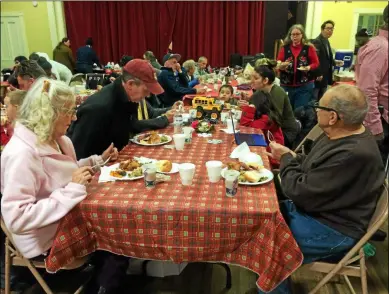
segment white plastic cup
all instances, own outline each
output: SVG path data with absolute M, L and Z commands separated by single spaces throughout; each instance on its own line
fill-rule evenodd
M 187 186 L 192 185 L 192 183 L 195 171 L 195 165 L 191 163 L 183 163 L 179 165 L 179 172 L 182 184 L 182 185 Z
M 229 113 L 227 112 L 222 112 L 221 115 L 221 120 L 224 124 L 225 123 L 229 115 Z
M 151 189 L 155 187 L 156 183 L 156 171 L 157 173 L 156 165 L 154 164 L 147 164 L 142 166 L 142 170 L 143 170 L 145 186 L 147 189 Z
M 227 128 L 228 132 L 232 133 L 233 131 L 233 123 L 231 119 L 226 119 Z
M 190 143 L 192 140 L 192 134 L 194 130 L 192 127 L 183 127 L 183 131 L 185 136 L 185 141 L 186 143 Z
M 176 150 L 184 150 L 185 142 L 185 134 L 174 134 L 173 137 L 174 142 Z
M 234 117 L 236 120 L 240 120 L 242 115 L 242 111 L 240 110 L 235 110 Z
M 226 196 L 229 197 L 233 197 L 236 195 L 238 187 L 238 178 L 240 174 L 238 171 L 234 170 L 229 170 L 224 173 L 225 180 Z
M 197 110 L 192 108 L 192 109 L 189 110 L 189 113 L 191 119 L 196 118 Z
M 222 167 L 223 163 L 220 161 L 208 161 L 207 160 L 206 165 L 209 181 L 212 183 L 217 183 L 221 179 L 221 175 Z

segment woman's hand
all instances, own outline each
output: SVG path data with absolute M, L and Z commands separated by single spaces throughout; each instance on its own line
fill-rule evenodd
M 241 92 L 241 99 L 240 101 L 244 100 L 245 101 L 249 101 L 251 98 L 251 96 L 246 92 Z
M 73 172 L 72 177 L 72 182 L 86 186 L 91 180 L 94 173 L 93 172 L 92 168 L 90 166 L 87 166 L 79 168 Z
M 173 104 L 172 109 L 172 110 L 176 110 L 179 109 L 180 105 L 183 107 L 184 105 L 185 104 L 181 101 L 177 101 Z
M 284 62 L 282 62 L 278 64 L 277 69 L 282 70 L 287 70 L 285 69 L 289 66 L 290 62 L 288 61 Z
M 110 161 L 116 161 L 118 158 L 118 151 L 116 147 L 115 148 L 113 143 L 111 143 L 111 145 L 105 150 L 101 156 L 102 156 L 103 161 L 106 161 L 110 156 Z
M 239 107 L 248 106 L 249 104 L 249 102 L 245 100 L 238 100 L 237 104 Z

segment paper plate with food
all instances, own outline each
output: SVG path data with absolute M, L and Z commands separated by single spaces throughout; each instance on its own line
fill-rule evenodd
M 156 162 L 157 172 L 167 174 L 173 174 L 178 172 L 179 170 L 179 164 L 175 163 L 170 162 L 172 161 L 166 160 L 160 160 Z
M 117 164 L 113 165 L 109 167 L 109 175 L 117 180 L 135 180 L 140 179 L 144 177 L 143 172 L 141 166 L 143 165 L 137 161 L 133 159 L 123 161 Z
M 229 162 L 226 167 L 222 171 L 223 178 L 225 173 L 228 170 L 236 170 L 240 172 L 240 175 L 238 179 L 238 183 L 242 185 L 258 185 L 267 183 L 273 180 L 274 176 L 273 173 L 257 163 L 253 163 L 233 162 Z
M 297 68 L 298 70 L 303 71 L 308 71 L 308 66 L 301 66 Z
M 141 134 L 136 136 L 131 140 L 135 143 L 139 145 L 146 146 L 155 146 L 162 145 L 168 143 L 172 141 L 172 137 L 168 135 L 163 134 L 159 134 L 156 132 L 148 132 L 150 133 Z

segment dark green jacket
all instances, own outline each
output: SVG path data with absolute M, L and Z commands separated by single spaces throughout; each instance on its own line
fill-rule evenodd
M 63 44 L 61 44 L 53 50 L 53 60 L 62 64 L 69 68 L 69 69 L 74 75 L 75 63 L 75 62 L 72 51 L 69 47 Z

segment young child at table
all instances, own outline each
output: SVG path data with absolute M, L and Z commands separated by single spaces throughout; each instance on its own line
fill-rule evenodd
M 219 95 L 218 100 L 231 105 L 237 105 L 237 99 L 233 98 L 234 92 L 234 90 L 232 86 L 228 85 L 223 85 L 219 90 Z
M 5 108 L 1 109 L 1 139 L 0 145 L 2 150 L 11 138 L 13 131 L 12 123 L 15 119 L 17 114 L 18 108 L 22 103 L 27 92 L 19 90 L 13 91 L 8 93 L 4 100 Z
M 242 111 L 242 116 L 240 121 L 240 125 L 260 129 L 263 131 L 265 138 L 268 144 L 272 141 L 274 141 L 280 144 L 284 145 L 284 137 L 280 126 L 281 116 L 276 110 L 271 101 L 271 98 L 269 94 L 261 91 L 257 91 L 254 95 L 256 95 L 256 98 L 259 103 L 257 107 L 251 104 L 241 107 Z M 275 168 L 279 166 L 279 161 L 273 159 L 269 157 L 270 162 L 272 167 Z M 269 153 L 271 151 L 269 146 L 266 148 Z

